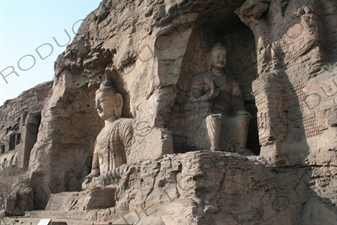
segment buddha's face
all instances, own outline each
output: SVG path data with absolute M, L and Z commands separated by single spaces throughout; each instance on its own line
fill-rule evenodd
M 225 49 L 223 48 L 216 48 L 212 50 L 211 55 L 211 62 L 212 68 L 218 69 L 219 70 L 223 70 L 225 67 L 227 59 L 227 53 Z
M 106 91 L 104 92 L 100 92 L 96 93 L 95 102 L 96 100 L 96 108 L 99 115 L 103 120 L 106 120 L 110 118 L 115 117 L 114 94 L 110 91 Z

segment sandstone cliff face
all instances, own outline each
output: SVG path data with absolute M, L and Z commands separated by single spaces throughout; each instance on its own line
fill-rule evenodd
M 216 38 L 214 34 L 206 35 L 208 27 L 215 33 L 218 24 L 225 21 L 225 27 L 219 30 L 219 36 L 236 30 L 236 22 L 240 29 L 244 28 L 246 33 L 248 29 L 241 24 L 238 18 L 232 11 L 239 6 L 239 2 L 230 2 L 228 7 L 217 3 L 147 1 L 125 2 L 103 1 L 97 9 L 87 17 L 79 29 L 78 33 L 73 42 L 64 53 L 60 55 L 55 65 L 56 79 L 53 86 L 53 94 L 45 107 L 42 117 L 42 134 L 38 138 L 38 144 L 34 148 L 32 155 L 35 160 L 30 165 L 33 175 L 33 185 L 37 191 L 37 196 L 43 199 L 51 193 L 63 191 L 79 190 L 81 182 L 87 172 L 95 138 L 102 125 L 94 111 L 94 101 L 93 94 L 97 87 L 94 83 L 100 83 L 106 74 L 112 79 L 124 98 L 123 116 L 135 118 L 135 136 L 130 159 L 136 161 L 143 159 L 159 157 L 163 154 L 173 152 L 173 144 L 171 132 L 168 128 L 171 114 L 171 108 L 176 102 L 176 93 L 182 93 L 186 91 L 186 85 L 193 74 L 208 69 L 203 56 L 207 54 L 210 41 Z M 212 12 L 220 9 L 222 14 L 230 13 L 224 18 L 220 17 L 210 22 Z M 253 80 L 257 75 L 251 62 L 245 62 L 252 72 L 249 79 Z M 245 51 L 252 54 L 253 44 L 253 35 Z M 249 103 L 253 98 L 248 94 L 251 87 L 247 86 L 245 92 Z M 232 35 L 227 39 L 232 40 L 240 36 L 240 32 Z M 257 130 L 252 132 L 257 147 Z M 46 205 L 46 201 L 41 199 L 41 209 Z M 200 58 L 196 59 L 193 51 L 197 51 Z M 232 64 L 234 69 L 238 70 L 235 60 Z M 235 52 L 235 45 L 230 45 L 233 52 Z M 252 114 L 256 113 L 256 108 L 252 107 Z M 188 57 L 184 54 L 189 46 Z M 67 166 L 59 166 L 65 161 Z M 229 22 L 233 17 L 235 24 Z M 195 67 L 202 62 L 202 67 Z M 187 69 L 183 73 L 182 66 Z M 244 37 L 243 43 L 248 38 Z
M 183 154 L 166 155 L 158 159 L 123 165 L 117 177 L 111 174 L 102 176 L 95 180 L 94 188 L 87 191 L 52 194 L 46 209 L 49 214 L 54 214 L 54 219 L 61 218 L 65 211 L 72 211 L 72 219 L 81 219 L 84 215 L 90 221 L 108 221 L 117 224 L 164 224 L 168 225 L 185 224 L 231 224 L 333 224 L 337 218 L 332 181 L 326 169 L 315 167 L 278 167 L 274 168 L 266 165 L 266 161 L 256 156 L 247 157 L 231 153 L 203 151 L 196 151 Z M 322 181 L 326 186 L 322 187 Z
M 34 210 L 33 194 L 28 173 L 23 175 L 23 171 L 27 170 L 30 159 L 30 154 L 33 147 L 36 142 L 40 124 L 42 108 L 48 98 L 49 92 L 53 82 L 46 82 L 24 92 L 16 98 L 11 100 L 7 100 L 0 108 L 0 166 L 1 182 L 0 186 L 1 204 L 8 215 L 22 215 L 25 210 Z
M 272 163 L 284 165 L 306 164 L 305 159 L 309 158 L 311 162 L 315 164 L 315 160 L 321 149 L 334 149 L 337 144 L 333 141 L 322 141 L 337 134 L 333 124 L 335 120 L 335 107 L 332 99 L 335 97 L 335 90 L 336 46 L 335 41 L 337 36 L 336 23 L 336 2 L 327 0 L 315 1 L 271 1 L 267 9 L 265 3 L 257 1 L 248 1 L 236 11 L 244 23 L 251 29 L 254 34 L 257 51 L 257 66 L 259 77 L 252 84 L 258 110 L 259 130 L 259 138 L 261 146 L 261 154 Z M 323 157 L 331 157 L 330 153 L 326 152 Z
M 6 101 L 3 106 L 0 107 L 0 162 L 2 167 L 15 166 L 22 168 L 27 168 L 29 160 L 30 152 L 36 141 L 38 130 L 40 123 L 42 108 L 48 97 L 49 91 L 52 85 L 52 82 L 46 82 L 24 92 L 18 97 L 14 99 Z
M 237 154 L 205 151 L 197 151 L 184 154 L 164 156 L 162 159 L 127 165 L 117 183 L 116 194 L 116 206 L 108 209 L 94 210 L 89 211 L 87 215 L 88 220 L 113 221 L 117 224 L 195 224 L 292 224 L 333 224 L 336 219 L 335 199 L 331 199 L 333 188 L 331 184 L 318 191 L 322 179 L 329 180 L 328 175 L 320 173 L 321 169 L 317 169 L 310 167 L 286 168 L 271 168 L 257 157 L 245 157 Z
M 332 0 L 218 1 L 174 1 L 154 0 L 117 1 L 105 0 L 83 22 L 74 40 L 58 58 L 55 65 L 56 78 L 52 88 L 52 94 L 43 108 L 38 136 L 30 157 L 31 184 L 34 191 L 34 202 L 36 210 L 46 208 L 50 194 L 68 191 L 79 191 L 84 177 L 89 173 L 95 139 L 103 124 L 94 109 L 94 94 L 98 84 L 107 76 L 112 79 L 124 98 L 123 117 L 134 117 L 134 137 L 130 158 L 120 179 L 112 185 L 117 188 L 113 195 L 114 207 L 89 212 L 88 219 L 122 222 L 137 222 L 141 209 L 144 214 L 139 220 L 139 224 L 193 224 L 320 224 L 323 215 L 326 224 L 336 220 L 335 190 L 336 142 L 335 74 L 337 55 L 336 2 Z M 169 155 L 162 158 L 162 154 L 184 152 L 190 149 L 181 148 L 181 135 L 171 123 L 172 114 L 179 110 L 193 75 L 208 70 L 207 54 L 212 44 L 218 41 L 224 41 L 228 49 L 227 75 L 238 80 L 242 89 L 246 109 L 253 117 L 250 125 L 247 147 L 260 156 L 247 158 L 233 154 L 201 152 L 192 152 L 180 155 Z M 153 206 L 153 215 L 148 211 Z

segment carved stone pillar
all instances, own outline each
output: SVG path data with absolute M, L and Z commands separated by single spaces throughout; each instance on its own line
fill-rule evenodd
M 257 114 L 258 121 L 259 137 L 259 141 L 261 145 L 261 151 L 260 155 L 264 157 L 268 160 L 276 161 L 275 156 L 277 156 L 280 150 L 279 148 L 284 137 L 287 133 L 287 123 L 285 115 L 283 108 L 284 103 L 283 99 L 284 85 L 281 79 L 275 74 L 271 74 L 271 75 L 260 77 L 254 81 L 252 85 L 253 89 L 253 94 L 256 101 L 256 105 L 258 109 L 258 116 Z

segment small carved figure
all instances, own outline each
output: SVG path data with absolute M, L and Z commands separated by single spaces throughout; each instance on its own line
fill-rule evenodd
M 245 111 L 244 103 L 242 97 L 242 93 L 238 82 L 228 76 L 224 73 L 227 57 L 227 52 L 225 47 L 222 44 L 218 43 L 212 47 L 210 60 L 211 64 L 211 67 L 209 71 L 194 76 L 190 84 L 188 96 L 189 101 L 185 106 L 186 111 L 197 110 L 200 117 L 206 117 L 206 125 L 207 131 L 211 145 L 211 150 L 237 151 L 240 149 L 245 149 L 247 140 L 249 122 L 251 117 L 249 113 Z
M 123 102 L 122 96 L 113 85 L 111 81 L 104 81 L 96 92 L 96 108 L 99 115 L 105 121 L 105 125 L 97 137 L 93 156 L 92 169 L 90 174 L 86 176 L 84 186 L 92 181 L 91 179 L 119 167 L 127 162 L 127 157 L 130 153 L 133 134 L 132 123 L 133 119 L 125 118 L 121 118 Z

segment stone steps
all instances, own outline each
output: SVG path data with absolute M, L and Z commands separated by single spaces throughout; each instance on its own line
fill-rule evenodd
M 81 220 L 80 221 L 86 220 L 87 212 L 85 211 L 46 211 L 43 210 L 39 211 L 32 211 L 26 212 L 26 217 L 35 218 L 42 218 L 61 219 Z
M 1 224 L 8 225 L 37 225 L 42 218 L 30 217 L 12 217 L 8 218 L 4 218 L 1 222 Z M 52 222 L 51 225 L 65 225 L 63 224 L 72 225 L 109 225 L 109 222 L 86 221 L 82 219 L 85 219 L 85 217 L 80 220 L 66 219 L 62 218 L 56 219 L 57 218 L 52 218 Z M 43 218 L 51 218 L 47 216 Z
M 46 211 L 42 210 L 40 211 L 32 211 L 26 212 L 25 216 L 23 217 L 7 217 L 2 220 L 0 224 L 9 225 L 37 225 L 41 219 L 48 219 L 46 218 L 52 219 L 52 224 L 50 225 L 54 225 L 65 224 L 59 222 L 66 222 L 67 225 L 107 225 L 110 223 L 108 222 L 86 221 L 86 216 L 87 212 L 85 211 Z

